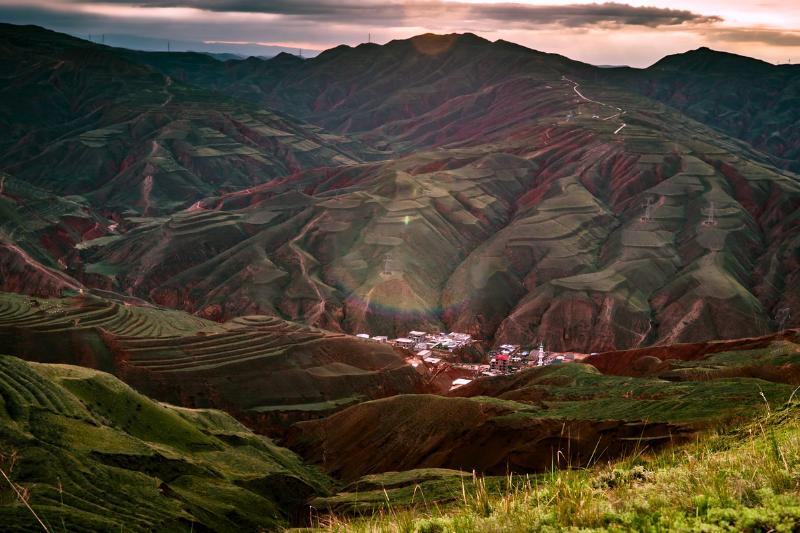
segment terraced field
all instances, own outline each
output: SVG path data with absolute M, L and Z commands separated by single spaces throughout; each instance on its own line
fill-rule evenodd
M 34 298 L 12 293 L 2 293 L 0 300 L 0 328 L 16 328 L 42 333 L 51 333 L 85 329 L 101 329 L 118 337 L 174 337 L 202 331 L 210 333 L 226 331 L 222 325 L 177 311 L 151 306 L 137 306 L 88 294 L 71 298 L 53 299 Z
M 185 409 L 151 401 L 108 374 L 80 367 L 31 363 L 0 355 L 0 467 L 14 487 L 4 481 L 0 491 L 0 517 L 4 531 L 66 530 L 71 531 L 168 531 L 211 530 L 215 531 L 274 530 L 303 514 L 306 499 L 315 494 L 327 495 L 332 482 L 306 466 L 291 452 L 251 432 L 229 416 L 219 411 Z M 27 509 L 14 491 L 27 494 Z
M 428 389 L 424 369 L 415 370 L 392 347 L 265 316 L 248 316 L 220 324 L 168 309 L 128 305 L 91 295 L 55 300 L 41 299 L 3 293 L 0 302 L 0 342 L 7 353 L 31 360 L 53 363 L 75 363 L 112 372 L 141 391 L 159 399 L 186 406 L 225 408 L 261 431 L 279 433 L 294 420 L 321 416 L 358 400 L 382 397 L 403 392 L 420 392 Z
M 169 213 L 221 191 L 248 187 L 310 166 L 352 164 L 377 153 L 354 140 L 335 135 L 264 107 L 231 98 L 226 94 L 192 86 L 132 59 L 125 51 L 99 45 L 40 28 L 0 25 L 0 36 L 5 64 L 3 98 L 16 103 L 3 114 L 0 167 L 10 175 L 62 195 L 83 195 L 95 207 L 118 214 L 129 211 L 150 216 Z

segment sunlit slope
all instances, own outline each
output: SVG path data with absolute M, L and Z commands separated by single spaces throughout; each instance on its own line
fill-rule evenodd
M 26 492 L 28 505 L 50 530 L 89 531 L 185 531 L 190 530 L 239 531 L 243 528 L 273 530 L 287 523 L 292 509 L 301 509 L 308 496 L 325 491 L 329 485 L 324 477 L 305 467 L 294 454 L 251 432 L 223 412 L 206 410 L 189 410 L 153 402 L 107 374 L 80 367 L 28 363 L 12 357 L 0 356 L 0 442 L 2 446 L 0 466 L 16 487 Z M 41 531 L 34 514 L 21 503 L 4 480 L 0 513 L 4 531 Z

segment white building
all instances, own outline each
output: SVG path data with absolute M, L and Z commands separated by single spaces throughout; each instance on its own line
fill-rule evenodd
M 413 330 L 415 331 L 410 331 L 408 334 L 409 338 L 418 342 L 423 341 L 427 334 L 425 332 L 419 331 Z
M 415 343 L 416 342 L 408 338 L 398 338 L 393 342 L 399 347 L 408 349 L 412 349 Z
M 453 380 L 450 390 L 453 390 L 459 387 L 463 386 L 472 382 L 472 380 L 470 379 L 463 378 L 460 378 Z

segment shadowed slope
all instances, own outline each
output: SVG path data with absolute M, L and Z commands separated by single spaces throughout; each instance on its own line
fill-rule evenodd
M 800 67 L 796 65 L 775 65 L 743 56 L 702 48 L 684 53 L 667 56 L 646 69 L 610 69 L 597 75 L 675 107 L 695 119 L 717 128 L 729 135 L 745 140 L 758 149 L 777 157 L 780 165 L 795 172 L 800 171 L 800 108 L 797 104 L 800 97 Z
M 1 25 L 0 30 L 0 75 L 7 80 L 0 95 L 16 105 L 3 108 L 0 167 L 18 178 L 62 194 L 83 194 L 102 209 L 122 212 L 131 209 L 147 215 L 168 212 L 225 189 L 241 188 L 310 166 L 359 162 L 360 145 L 264 108 L 234 100 L 223 94 L 185 85 L 142 64 L 131 61 L 125 52 L 38 28 Z

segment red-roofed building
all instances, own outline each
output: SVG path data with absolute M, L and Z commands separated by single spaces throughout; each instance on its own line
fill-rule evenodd
M 504 373 L 508 372 L 509 356 L 507 355 L 498 355 L 491 359 L 490 364 L 490 369 Z

